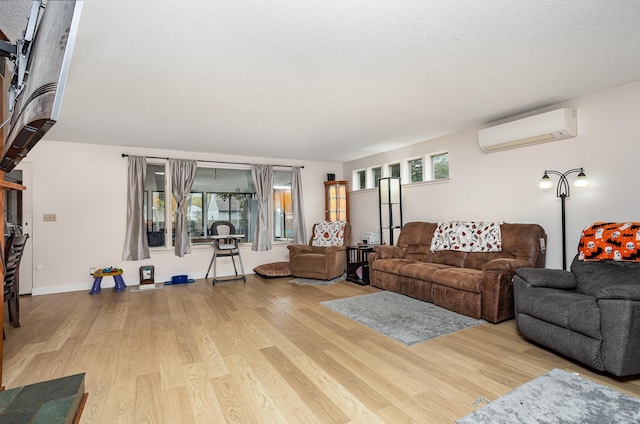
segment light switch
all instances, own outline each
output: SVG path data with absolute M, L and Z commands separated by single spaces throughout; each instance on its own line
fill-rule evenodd
M 56 214 L 43 214 L 43 221 L 46 222 L 54 222 L 58 219 L 57 218 Z

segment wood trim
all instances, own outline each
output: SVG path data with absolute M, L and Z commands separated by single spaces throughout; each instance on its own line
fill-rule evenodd
M 73 421 L 73 424 L 79 424 L 81 416 L 83 411 L 89 394 L 88 393 L 84 393 L 82 397 L 75 417 Z
M 17 190 L 22 191 L 26 190 L 26 187 L 22 185 L 15 183 L 2 180 L 0 180 L 0 188 L 5 189 Z

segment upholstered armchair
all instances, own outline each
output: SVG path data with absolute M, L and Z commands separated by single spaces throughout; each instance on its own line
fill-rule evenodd
M 291 274 L 295 277 L 329 280 L 340 276 L 345 272 L 346 262 L 346 246 L 350 243 L 351 228 L 349 223 L 345 221 L 322 221 L 314 224 L 311 238 L 308 245 L 288 245 L 291 270 Z
M 572 263 L 570 271 L 534 268 L 519 268 L 513 280 L 517 329 L 527 338 L 597 370 L 620 376 L 640 374 L 640 262 L 637 262 L 640 251 L 640 224 L 609 224 L 598 223 L 583 232 L 578 253 Z

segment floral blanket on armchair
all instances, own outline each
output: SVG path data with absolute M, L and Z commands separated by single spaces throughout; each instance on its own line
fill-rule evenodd
M 344 243 L 344 232 L 346 221 L 322 221 L 315 224 L 312 242 L 312 246 L 328 247 L 329 246 L 342 246 Z

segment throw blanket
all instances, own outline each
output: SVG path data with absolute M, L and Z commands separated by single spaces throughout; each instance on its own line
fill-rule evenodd
M 490 222 L 458 221 L 446 221 L 444 222 L 439 222 L 432 239 L 431 247 L 431 251 L 437 251 L 450 250 L 468 252 L 500 252 L 502 249 L 500 223 Z
M 312 246 L 320 246 L 324 247 L 333 246 L 341 246 L 344 242 L 344 228 L 347 221 L 322 221 L 315 224 L 314 228 L 314 232 L 312 240 Z
M 629 261 L 640 262 L 640 222 L 617 223 L 613 222 L 597 222 L 583 230 L 578 247 L 579 254 L 578 259 L 586 261 L 599 261 L 604 260 Z

